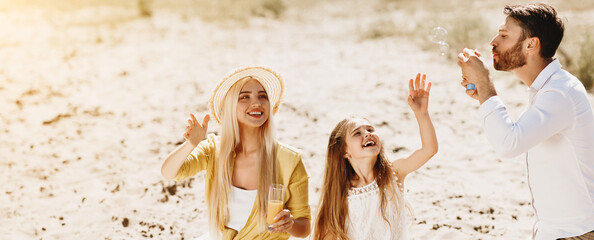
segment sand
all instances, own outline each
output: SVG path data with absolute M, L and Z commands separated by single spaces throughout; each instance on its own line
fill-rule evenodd
M 412 239 L 524 239 L 530 236 L 533 213 L 522 157 L 503 159 L 497 157 L 484 136 L 477 102 L 467 97 L 459 84 L 460 72 L 453 58 L 439 55 L 436 49 L 424 48 L 406 36 L 396 35 L 384 38 L 361 39 L 361 28 L 372 18 L 365 14 L 349 14 L 348 6 L 321 4 L 305 13 L 290 10 L 283 19 L 253 18 L 246 24 L 220 24 L 165 11 L 155 12 L 151 18 L 140 18 L 134 9 L 100 6 L 63 12 L 37 8 L 23 8 L 0 12 L 0 154 L 0 232 L 3 239 L 193 239 L 205 232 L 207 223 L 204 199 L 204 172 L 177 184 L 159 176 L 162 159 L 183 141 L 182 134 L 189 111 L 201 116 L 208 112 L 207 100 L 218 79 L 233 68 L 248 65 L 266 65 L 282 74 L 286 85 L 283 105 L 275 118 L 279 140 L 300 149 L 310 177 L 310 203 L 315 211 L 319 196 L 328 135 L 336 123 L 350 114 L 366 115 L 380 131 L 388 156 L 392 159 L 408 155 L 421 145 L 415 118 L 406 102 L 408 80 L 418 72 L 426 73 L 433 86 L 430 99 L 430 110 L 439 140 L 439 153 L 423 167 L 409 176 L 406 181 L 407 197 L 415 212 L 408 229 Z M 510 73 L 493 73 L 499 93 L 515 118 L 523 111 L 527 97 L 524 86 Z M 406 25 L 405 15 L 396 11 L 394 19 Z M 208 131 L 215 133 L 220 129 L 212 121 Z M 481 47 L 488 50 L 487 41 Z

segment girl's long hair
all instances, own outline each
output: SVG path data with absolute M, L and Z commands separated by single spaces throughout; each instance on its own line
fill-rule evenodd
M 346 147 L 346 137 L 347 131 L 355 119 L 366 119 L 361 117 L 350 117 L 339 122 L 332 132 L 329 138 L 326 160 L 326 167 L 324 175 L 324 180 L 314 232 L 314 240 L 333 239 L 347 240 L 346 220 L 348 216 L 348 190 L 352 187 L 351 180 L 358 178 L 351 164 L 345 157 Z M 376 177 L 376 182 L 379 188 L 380 210 L 383 218 L 389 225 L 398 223 L 391 223 L 386 216 L 386 206 L 389 204 L 394 204 L 396 208 L 396 219 L 400 219 L 400 208 L 405 205 L 401 192 L 396 189 L 396 179 L 390 166 L 391 165 L 384 154 L 383 145 L 373 169 Z M 392 232 L 393 235 L 398 233 Z
M 231 166 L 234 160 L 235 155 L 235 151 L 241 143 L 236 109 L 240 91 L 243 86 L 250 78 L 246 78 L 234 84 L 223 99 L 221 118 L 221 134 L 220 143 L 217 149 L 213 177 L 208 205 L 210 229 L 211 234 L 218 233 L 223 230 L 227 220 L 228 212 L 228 200 L 232 182 L 232 171 Z M 267 121 L 260 128 L 260 147 L 257 164 L 258 174 L 257 202 L 256 207 L 258 229 L 263 232 L 266 220 L 263 215 L 267 211 L 268 189 L 269 185 L 278 181 L 276 154 L 276 146 L 277 142 L 275 136 L 272 115 L 270 111 Z

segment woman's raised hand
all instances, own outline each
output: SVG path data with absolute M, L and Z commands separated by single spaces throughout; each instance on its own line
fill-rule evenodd
M 408 98 L 408 104 L 415 114 L 419 113 L 428 112 L 428 107 L 429 95 L 431 87 L 431 82 L 426 83 L 426 75 L 424 74 L 418 73 L 415 80 L 411 79 L 409 81 L 409 88 L 410 94 Z
M 188 119 L 188 124 L 185 129 L 183 136 L 186 140 L 192 144 L 192 146 L 196 147 L 199 143 L 201 141 L 205 138 L 208 127 L 208 123 L 210 119 L 210 115 L 208 114 L 205 115 L 202 124 L 200 124 L 192 113 L 190 113 L 190 119 Z

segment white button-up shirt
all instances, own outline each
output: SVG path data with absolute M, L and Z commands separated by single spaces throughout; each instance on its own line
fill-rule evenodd
M 530 100 L 528 108 L 515 122 L 509 117 L 504 104 L 497 96 L 491 97 L 480 106 L 479 110 L 484 119 L 484 128 L 488 140 L 502 157 L 513 157 L 526 152 L 526 158 L 528 183 L 532 196 L 532 202 L 535 212 L 535 223 L 533 231 L 533 238 L 547 240 L 575 236 L 594 230 L 594 115 L 585 89 L 576 77 L 562 69 L 558 60 L 553 60 L 538 76 L 530 87 Z

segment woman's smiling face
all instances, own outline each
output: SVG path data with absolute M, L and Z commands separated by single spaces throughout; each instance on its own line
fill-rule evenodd
M 270 112 L 270 105 L 266 91 L 258 81 L 254 79 L 250 79 L 245 83 L 240 91 L 237 107 L 237 119 L 240 127 L 252 127 L 254 128 L 262 126 L 268 119 Z

